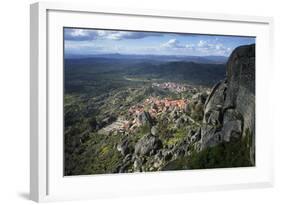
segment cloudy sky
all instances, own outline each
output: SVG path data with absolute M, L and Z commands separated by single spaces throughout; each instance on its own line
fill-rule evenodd
M 123 54 L 143 54 L 166 55 L 186 55 L 201 56 L 212 55 L 229 56 L 233 49 L 240 45 L 250 44 L 255 43 L 255 38 L 249 37 L 218 36 L 214 35 L 181 34 L 150 32 L 135 32 L 111 30 L 82 29 L 64 28 L 65 54 L 91 55 L 92 54 L 118 53 Z

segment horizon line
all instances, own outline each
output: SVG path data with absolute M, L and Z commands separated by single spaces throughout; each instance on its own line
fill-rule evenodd
M 127 55 L 132 56 L 166 56 L 183 57 L 213 57 L 211 56 L 218 57 L 223 57 L 227 58 L 231 55 L 228 56 L 224 55 L 185 55 L 169 54 L 143 54 L 131 53 L 133 54 L 125 53 L 102 53 L 90 54 L 86 54 L 70 53 L 64 53 L 64 56 L 70 55 L 79 56 L 94 56 L 111 55 L 118 55 L 123 56 Z

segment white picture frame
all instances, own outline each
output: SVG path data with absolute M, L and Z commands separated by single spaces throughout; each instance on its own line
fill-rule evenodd
M 192 191 L 220 190 L 229 189 L 261 187 L 268 187 L 273 186 L 273 133 L 270 129 L 271 113 L 266 112 L 262 107 L 270 105 L 270 98 L 266 98 L 270 85 L 270 76 L 272 69 L 273 31 L 273 19 L 269 17 L 246 16 L 221 14 L 188 12 L 180 11 L 164 11 L 116 8 L 98 8 L 94 5 L 66 3 L 53 3 L 40 2 L 31 5 L 30 20 L 30 115 L 31 122 L 30 133 L 30 198 L 36 202 L 47 201 L 79 199 L 166 193 L 176 193 Z M 62 52 L 63 48 L 61 30 L 64 26 L 93 27 L 140 30 L 189 32 L 196 33 L 209 33 L 257 36 L 256 84 L 257 140 L 256 151 L 257 165 L 252 168 L 218 169 L 208 170 L 197 170 L 129 174 L 67 177 L 63 177 L 62 150 L 62 141 L 61 122 L 54 119 L 61 119 L 62 106 L 61 108 L 62 98 Z M 197 26 L 187 28 L 180 25 L 193 25 L 195 22 Z M 93 23 L 97 17 L 100 23 Z M 113 16 L 119 21 L 112 21 Z M 266 135 L 266 140 L 262 137 Z

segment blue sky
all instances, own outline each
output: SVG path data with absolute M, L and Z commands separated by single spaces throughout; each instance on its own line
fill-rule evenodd
M 145 55 L 149 54 L 160 55 L 180 55 L 205 56 L 210 55 L 229 56 L 231 53 L 237 46 L 255 43 L 255 38 L 251 37 L 224 36 L 214 35 L 184 34 L 150 32 L 107 30 L 85 29 L 64 28 L 65 52 L 66 54 L 81 55 L 104 54 L 109 53 L 132 54 L 138 54 Z

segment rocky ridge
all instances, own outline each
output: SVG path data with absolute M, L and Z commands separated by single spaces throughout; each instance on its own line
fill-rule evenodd
M 254 157 L 255 131 L 255 45 L 250 45 L 248 46 L 242 46 L 235 49 L 228 60 L 225 80 L 215 85 L 205 104 L 203 124 L 201 135 L 201 149 L 211 146 L 215 146 L 223 141 L 229 142 L 231 138 L 242 138 L 248 135 L 248 131 L 251 136 L 251 142 L 249 142 L 251 163 L 254 165 L 255 161 Z

